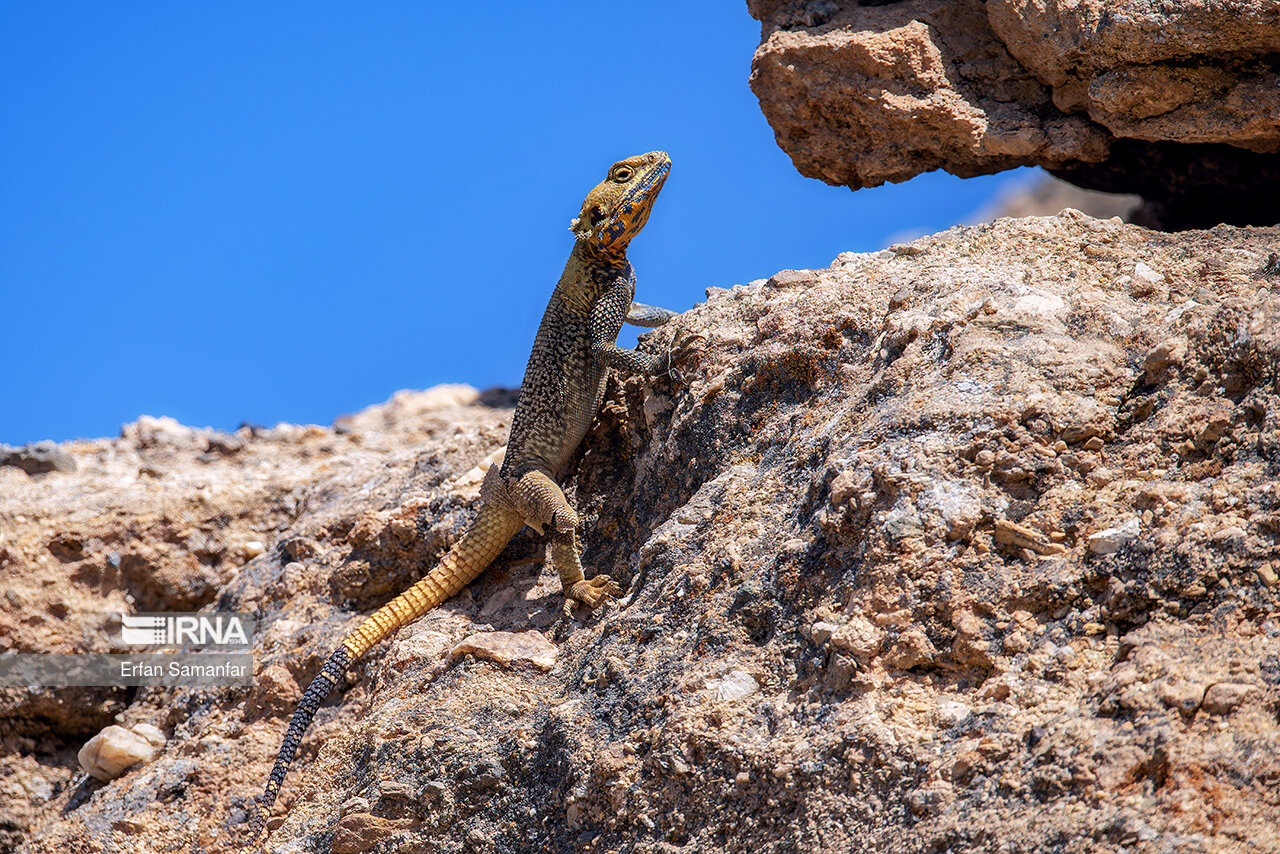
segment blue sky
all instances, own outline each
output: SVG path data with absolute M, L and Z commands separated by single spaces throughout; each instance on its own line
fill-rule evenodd
M 0 6 L 0 307 L 0 443 L 112 435 L 140 414 L 170 415 L 187 424 L 232 429 L 241 423 L 327 423 L 405 389 L 458 380 L 482 387 L 518 385 L 537 322 L 572 245 L 567 222 L 613 160 L 654 149 L 669 150 L 675 165 L 647 228 L 631 247 L 640 300 L 683 311 L 704 297 L 704 288 L 746 282 L 785 268 L 825 266 L 840 252 L 879 249 L 894 233 L 936 231 L 967 218 L 1015 175 L 962 180 L 936 172 L 900 185 L 853 192 L 801 177 L 778 146 L 746 82 L 760 29 L 741 3 L 487 3 L 470 13 L 464 4 L 284 2 L 6 3 Z

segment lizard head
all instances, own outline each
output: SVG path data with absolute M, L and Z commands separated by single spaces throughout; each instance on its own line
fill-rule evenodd
M 579 240 L 592 240 L 604 248 L 624 249 L 646 223 L 653 203 L 662 187 L 672 163 L 666 152 L 656 151 L 619 161 L 611 166 L 605 179 L 590 192 L 584 201 L 579 216 L 572 221 L 570 227 Z

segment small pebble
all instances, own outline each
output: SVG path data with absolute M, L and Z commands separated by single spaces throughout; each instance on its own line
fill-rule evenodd
M 112 725 L 105 728 L 86 743 L 79 751 L 77 757 L 81 768 L 96 779 L 105 782 L 118 778 L 134 766 L 152 761 L 156 753 L 156 748 L 145 736 L 116 725 Z
M 936 725 L 946 728 L 955 726 L 969 719 L 972 714 L 971 709 L 963 703 L 955 701 L 946 701 L 941 703 L 935 708 L 933 717 Z

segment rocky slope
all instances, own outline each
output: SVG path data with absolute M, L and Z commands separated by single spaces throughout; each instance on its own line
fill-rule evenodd
M 762 23 L 762 40 L 753 60 L 752 86 L 780 144 L 804 175 L 855 188 L 902 180 L 939 167 L 965 177 L 1025 165 L 1040 165 L 1081 186 L 1111 192 L 1138 193 L 1147 200 L 1142 221 L 1167 228 L 1205 227 L 1216 223 L 1271 224 L 1280 216 L 1280 82 L 1280 10 L 1269 0 L 1198 0 L 1176 3 L 1136 0 L 748 0 L 749 12 Z
M 1073 212 L 954 229 L 876 254 L 841 254 L 827 270 L 793 270 L 710 294 L 677 325 L 706 335 L 709 350 L 687 383 L 615 381 L 569 485 L 586 525 L 585 565 L 624 580 L 626 598 L 606 613 L 564 624 L 541 542 L 526 531 L 472 589 L 403 631 L 361 665 L 319 717 L 281 797 L 267 850 L 297 852 L 753 851 L 1250 852 L 1280 848 L 1280 229 L 1220 228 L 1169 235 Z M 358 618 L 412 580 L 463 529 L 482 465 L 502 444 L 511 400 L 452 389 L 402 397 L 335 425 L 215 434 L 150 420 L 129 426 L 121 439 L 65 445 L 76 472 L 0 469 L 1 636 L 10 650 L 89 649 L 104 606 L 258 610 L 254 688 L 3 692 L 3 847 L 28 851 L 234 851 L 301 686 Z M 109 722 L 156 725 L 169 740 L 154 760 L 105 785 L 74 769 L 74 749 Z M 665 347 L 677 330 L 661 329 L 645 345 Z

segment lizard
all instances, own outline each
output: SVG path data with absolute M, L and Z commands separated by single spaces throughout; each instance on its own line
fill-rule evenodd
M 337 647 L 305 691 L 291 719 L 273 767 L 250 821 L 249 843 L 261 833 L 304 734 L 321 704 L 353 663 L 386 637 L 461 591 L 480 574 L 524 525 L 549 536 L 552 565 L 560 577 L 567 617 L 575 601 L 593 610 L 622 592 L 608 574 L 586 579 L 580 562 L 579 519 L 556 480 L 571 459 L 600 407 L 609 368 L 682 380 L 676 365 L 701 348 L 701 336 L 687 337 L 662 355 L 618 347 L 616 340 L 624 322 L 643 327 L 661 327 L 677 313 L 634 301 L 635 275 L 626 253 L 631 240 L 641 231 L 671 168 L 667 152 L 655 151 L 616 162 L 584 200 L 578 217 L 569 225 L 576 242 L 546 308 L 529 357 L 502 464 L 489 467 L 482 484 L 475 518 L 458 541 L 423 578 L 361 622 Z

